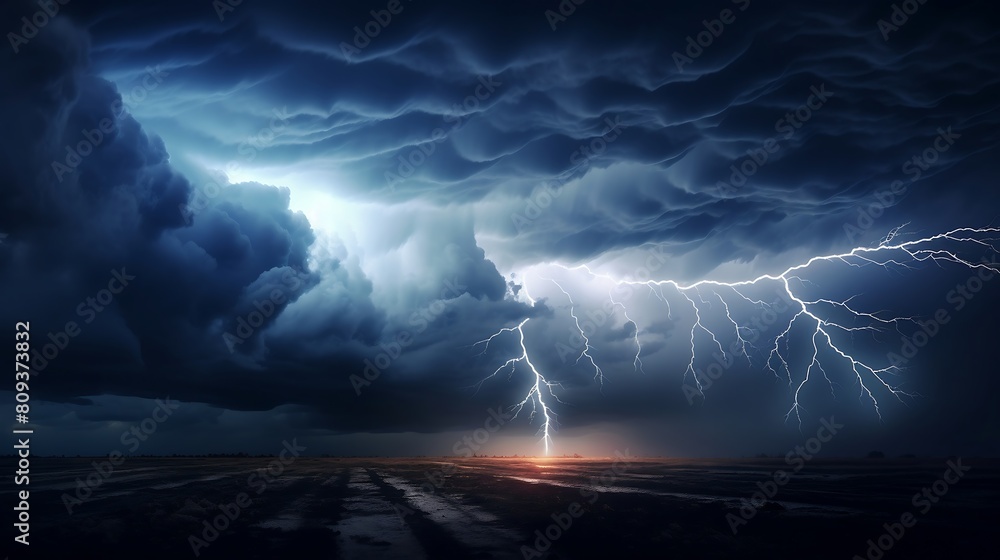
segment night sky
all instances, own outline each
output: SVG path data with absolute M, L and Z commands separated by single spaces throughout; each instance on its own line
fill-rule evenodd
M 793 286 L 805 299 L 836 301 L 878 317 L 948 318 L 898 372 L 884 374 L 900 398 L 863 371 L 878 410 L 845 359 L 821 344 L 811 378 L 799 393 L 801 408 L 786 418 L 812 357 L 815 326 L 799 321 L 779 345 L 791 371 L 770 371 L 768 355 L 795 308 L 767 324 L 760 303 L 783 302 L 781 282 L 765 281 L 741 291 L 712 286 L 682 293 L 668 285 L 615 286 L 613 279 L 736 282 L 782 272 L 813 257 L 921 239 L 958 228 L 998 228 L 997 173 L 1000 169 L 1000 15 L 989 2 L 790 2 L 430 1 L 321 2 L 248 0 L 52 2 L 50 18 L 36 2 L 4 3 L 0 135 L 0 324 L 30 321 L 32 337 L 31 413 L 37 454 L 107 454 L 166 397 L 179 404 L 134 453 L 278 452 L 283 439 L 296 437 L 315 455 L 449 455 L 492 414 L 530 397 L 519 416 L 491 435 L 483 453 L 542 454 L 542 413 L 532 416 L 534 374 L 523 360 L 482 381 L 520 351 L 519 324 L 532 365 L 555 387 L 541 391 L 552 411 L 552 454 L 718 456 L 784 454 L 831 416 L 845 426 L 823 454 L 997 455 L 1000 451 L 996 343 L 1000 285 L 987 270 L 885 252 L 889 266 L 853 261 L 820 262 L 796 273 Z M 819 303 L 837 347 L 879 369 L 922 327 L 908 321 L 851 331 L 867 322 L 840 305 Z M 723 314 L 726 306 L 754 344 L 696 396 L 688 367 L 696 311 L 694 370 L 718 363 L 716 341 L 729 352 L 738 332 Z M 999 261 L 987 231 L 971 242 L 934 245 L 973 263 Z M 581 360 L 576 315 L 592 347 Z M 13 413 L 13 378 L 0 392 Z

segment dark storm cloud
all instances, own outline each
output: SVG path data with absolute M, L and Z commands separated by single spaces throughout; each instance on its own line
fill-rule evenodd
M 170 396 L 240 410 L 266 410 L 289 402 L 329 408 L 334 394 L 338 420 L 324 427 L 340 430 L 396 428 L 424 407 L 398 406 L 399 412 L 378 423 L 360 415 L 354 424 L 341 417 L 358 409 L 346 375 L 363 371 L 362 357 L 378 351 L 384 328 L 390 337 L 403 326 L 386 326 L 385 313 L 369 301 L 370 282 L 340 245 L 320 247 L 305 216 L 289 211 L 289 189 L 251 183 L 225 187 L 198 203 L 191 183 L 171 166 L 162 139 L 146 131 L 121 105 L 115 85 L 95 75 L 88 58 L 88 38 L 70 24 L 49 29 L 23 53 L 5 60 L 12 79 L 4 85 L 5 117 L 12 125 L 4 137 L 6 153 L 3 171 L 9 186 L 3 190 L 4 292 L 19 295 L 3 312 L 8 319 L 30 317 L 39 339 L 35 349 L 70 341 L 53 359 L 38 358 L 47 399 L 82 404 L 93 402 L 82 395 Z M 444 250 L 434 260 L 437 278 L 399 304 L 413 309 L 437 299 L 453 300 L 447 314 L 420 315 L 405 327 L 428 329 L 460 313 L 468 323 L 482 323 L 482 315 L 523 315 L 523 306 L 503 303 L 504 282 L 473 241 L 470 237 L 429 237 L 424 252 Z M 411 350 L 417 363 L 426 362 L 443 335 L 427 332 Z M 118 274 L 112 302 L 101 305 L 99 294 Z M 392 243 L 405 244 L 411 234 L 403 229 Z M 318 261 L 309 263 L 308 250 L 320 249 Z M 177 69 L 156 67 L 171 78 Z M 239 389 L 256 377 L 253 389 Z M 76 418 L 97 419 L 85 413 Z
M 995 165 L 1000 74 L 995 15 L 982 3 L 928 2 L 886 41 L 876 22 L 890 15 L 892 6 L 868 3 L 780 5 L 760 0 L 671 5 L 660 2 L 611 3 L 589 0 L 561 21 L 545 17 L 559 2 L 408 2 L 383 25 L 370 14 L 388 3 L 245 2 L 219 15 L 211 2 L 72 4 L 17 53 L 4 52 L 2 163 L 0 289 L 16 295 L 2 313 L 7 321 L 33 316 L 38 333 L 58 332 L 69 319 L 84 323 L 76 309 L 123 267 L 136 278 L 43 372 L 49 399 L 81 405 L 100 395 L 152 398 L 166 396 L 244 412 L 301 404 L 304 425 L 335 431 L 433 431 L 463 427 L 462 419 L 481 414 L 483 402 L 510 404 L 523 397 L 521 384 L 486 383 L 473 400 L 468 389 L 520 348 L 506 337 L 480 358 L 468 345 L 531 316 L 533 341 L 551 350 L 568 337 L 567 303 L 548 285 L 535 309 L 513 300 L 502 271 L 550 261 L 586 262 L 637 247 L 661 246 L 677 278 L 697 279 L 735 263 L 772 272 L 807 255 L 872 242 L 903 221 L 927 231 L 989 223 L 997 212 L 990 204 Z M 326 234 L 291 207 L 289 185 L 227 184 L 191 213 L 210 169 L 239 161 L 243 177 L 265 167 L 304 172 L 310 189 L 374 208 L 363 248 Z M 677 390 L 670 377 L 608 385 L 611 398 L 601 398 L 588 374 L 553 352 L 540 360 L 586 412 L 562 420 L 570 428 L 602 420 L 643 419 L 677 408 L 678 393 L 665 404 L 654 396 Z M 619 319 L 594 340 L 612 370 L 629 372 L 631 327 Z M 660 320 L 646 345 L 652 367 L 673 372 L 685 340 Z M 412 341 L 357 397 L 350 380 L 405 335 Z M 869 225 L 858 218 L 894 180 L 906 186 Z M 689 46 L 727 8 L 732 18 L 706 46 Z M 71 155 L 102 122 L 114 122 L 84 157 Z M 35 9 L 26 2 L 5 7 L 5 30 Z M 933 163 L 905 165 L 935 147 Z M 153 72 L 156 89 L 132 89 Z M 265 140 L 259 134 L 277 115 L 281 122 Z M 114 102 L 126 95 L 128 112 Z
M 990 11 L 976 3 L 926 5 L 886 41 L 876 22 L 890 16 L 892 7 L 858 3 L 826 7 L 741 1 L 682 7 L 646 2 L 622 6 L 592 1 L 551 27 L 540 4 L 404 3 L 386 24 L 372 23 L 377 3 L 318 7 L 305 2 L 239 6 L 221 22 L 201 4 L 192 6 L 187 22 L 163 25 L 153 34 L 127 10 L 97 22 L 96 67 L 113 75 L 135 75 L 154 62 L 171 68 L 170 98 L 147 111 L 152 118 L 180 113 L 191 118 L 165 126 L 175 136 L 228 159 L 254 129 L 254 118 L 277 106 L 291 112 L 291 130 L 254 156 L 256 165 L 336 163 L 339 194 L 385 202 L 424 199 L 440 203 L 479 202 L 480 220 L 511 265 L 556 258 L 586 261 L 606 251 L 647 242 L 672 242 L 687 277 L 698 278 L 718 262 L 777 254 L 798 246 L 822 251 L 856 242 L 842 231 L 879 189 L 903 179 L 902 165 L 932 144 L 942 128 L 961 141 L 922 172 L 909 197 L 941 189 L 953 167 L 976 167 L 996 144 L 997 51 Z M 941 229 L 958 218 L 921 212 L 922 203 L 896 200 L 882 223 L 861 238 L 870 243 L 898 222 L 918 220 Z M 518 220 L 538 185 L 558 179 L 567 197 L 525 228 Z M 731 19 L 707 47 L 688 45 L 726 8 Z M 619 119 L 624 129 L 613 142 L 602 142 L 607 118 Z M 603 168 L 602 193 L 581 178 Z M 646 181 L 651 189 L 611 188 Z M 355 36 L 370 23 L 375 36 Z M 346 56 L 344 44 L 360 51 Z
M 17 57 L 5 52 L 4 119 L 11 124 L 3 137 L 5 153 L 14 156 L 4 158 L 3 229 L 8 236 L 2 249 L 4 292 L 13 296 L 3 310 L 6 319 L 32 318 L 40 352 L 52 332 L 52 344 L 67 346 L 56 359 L 36 361 L 52 381 L 44 391 L 54 400 L 74 400 L 77 395 L 113 394 L 153 396 L 167 376 L 179 396 L 215 400 L 197 389 L 199 375 L 231 360 L 222 334 L 279 288 L 286 291 L 259 328 L 263 332 L 288 304 L 320 282 L 307 261 L 307 251 L 315 239 L 305 216 L 288 211 L 288 189 L 252 184 L 226 189 L 195 217 L 184 208 L 192 194 L 191 184 L 171 167 L 162 139 L 145 131 L 129 113 L 120 111 L 120 96 L 113 84 L 93 74 L 88 64 L 86 35 L 70 25 L 52 26 Z M 331 312 L 324 327 L 332 339 L 351 339 L 353 324 L 372 324 L 378 313 L 364 306 L 359 289 L 350 295 L 361 317 Z M 324 281 L 337 285 L 336 261 L 324 263 L 334 270 Z M 101 300 L 100 291 L 114 295 L 111 303 Z

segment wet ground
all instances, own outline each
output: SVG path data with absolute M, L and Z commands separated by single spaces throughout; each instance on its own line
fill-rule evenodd
M 33 459 L 30 490 L 30 556 L 16 543 L 4 546 L 9 557 L 142 558 L 438 559 L 745 558 L 879 558 L 867 540 L 889 546 L 882 559 L 914 559 L 961 555 L 980 557 L 991 549 L 1000 489 L 1000 461 L 962 459 L 969 472 L 944 478 L 946 459 L 811 461 L 782 485 L 771 486 L 776 470 L 793 471 L 782 459 L 711 460 L 623 459 L 325 459 L 300 457 L 282 464 L 275 458 L 247 459 L 128 458 L 111 473 L 99 474 L 89 459 Z M 896 523 L 909 511 L 916 522 L 898 537 L 884 536 L 886 523 Z M 14 488 L 8 479 L 0 489 L 3 505 L 13 520 Z M 772 498 L 755 509 L 748 502 L 759 489 L 777 491 Z M 926 486 L 934 499 L 912 499 Z M 91 478 L 90 495 L 77 487 Z

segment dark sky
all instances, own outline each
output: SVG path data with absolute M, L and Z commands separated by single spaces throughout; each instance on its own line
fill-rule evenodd
M 553 453 L 731 456 L 787 452 L 832 415 L 846 426 L 823 453 L 998 454 L 996 348 L 1000 285 L 979 263 L 996 257 L 1000 158 L 1000 16 L 989 2 L 785 2 L 435 1 L 335 2 L 70 2 L 50 18 L 35 2 L 6 2 L 3 12 L 0 160 L 0 323 L 31 321 L 31 408 L 37 452 L 102 454 L 129 448 L 120 437 L 168 396 L 179 405 L 134 452 L 278 452 L 282 439 L 295 437 L 317 454 L 446 454 L 500 410 L 525 401 L 521 414 L 489 437 L 484 452 L 542 454 L 546 405 Z M 749 281 L 824 256 L 873 247 L 911 242 L 910 252 L 886 249 L 811 265 L 783 276 L 807 313 L 786 300 L 783 282 L 767 279 L 737 289 L 701 281 Z M 920 326 L 893 316 L 923 321 L 933 336 L 900 369 L 883 371 Z M 731 358 L 719 377 L 696 396 L 691 372 Z M 522 354 L 521 334 L 528 357 L 483 382 L 497 367 Z M 754 341 L 746 355 L 731 351 L 738 333 Z M 960 227 L 979 230 L 919 242 Z M 681 283 L 624 285 L 625 278 Z M 0 392 L 13 409 L 13 380 Z M 575 315 L 592 347 L 583 351 Z

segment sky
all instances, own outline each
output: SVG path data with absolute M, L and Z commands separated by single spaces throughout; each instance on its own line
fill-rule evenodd
M 40 454 L 279 452 L 285 439 L 296 438 L 313 454 L 374 455 L 550 454 L 700 456 L 784 455 L 831 418 L 844 425 L 825 454 L 998 455 L 994 326 L 1000 293 L 988 266 L 997 267 L 1000 64 L 998 11 L 988 2 L 608 2 L 599 0 L 314 2 L 253 0 L 35 3 L 19 0 L 4 4 L 0 94 L 0 283 L 2 324 L 30 323 L 30 418 Z M 859 249 L 863 257 L 820 260 L 782 275 L 813 258 Z M 0 391 L 13 410 L 15 380 Z

